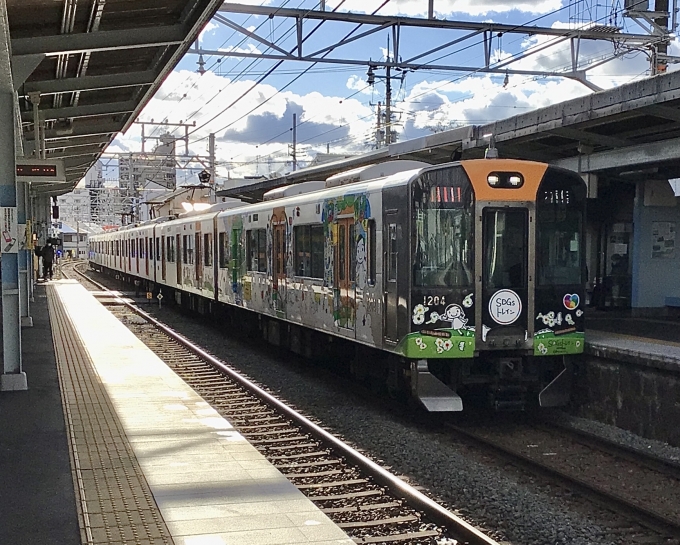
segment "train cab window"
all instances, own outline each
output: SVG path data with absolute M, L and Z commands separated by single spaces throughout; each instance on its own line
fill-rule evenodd
M 212 233 L 205 233 L 203 237 L 204 264 L 206 266 L 211 266 L 213 263 L 213 252 Z
M 266 229 L 255 229 L 247 232 L 247 267 L 249 271 L 253 271 L 266 272 L 267 268 L 266 247 Z
M 485 208 L 483 216 L 484 255 L 483 280 L 486 287 L 493 289 L 504 288 L 521 289 L 527 287 L 528 270 L 528 211 L 523 208 L 496 209 L 492 208 Z
M 558 285 L 577 285 L 583 282 L 583 254 L 582 241 L 584 209 L 586 194 L 585 186 L 580 178 L 549 169 L 537 195 L 537 242 L 536 246 L 537 280 L 539 286 Z
M 194 250 L 193 235 L 184 235 L 182 243 L 183 249 L 183 263 L 188 264 L 194 264 Z
M 227 232 L 220 232 L 218 238 L 218 259 L 219 267 L 223 269 L 228 268 L 230 258 L 229 254 L 230 248 Z
M 313 278 L 323 278 L 323 227 L 320 225 L 301 225 L 294 227 L 294 253 L 295 257 L 294 261 L 295 273 L 298 276 Z
M 454 167 L 449 169 L 427 172 L 414 181 L 412 191 L 413 204 L 412 217 L 413 233 L 411 238 L 413 246 L 413 282 L 416 287 L 449 287 L 466 288 L 472 286 L 474 281 L 474 214 L 472 185 L 461 168 Z

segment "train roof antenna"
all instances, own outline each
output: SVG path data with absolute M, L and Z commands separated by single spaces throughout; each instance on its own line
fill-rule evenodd
M 490 135 L 489 145 L 485 151 L 485 159 L 494 159 L 499 157 L 498 151 L 495 145 L 495 138 L 493 134 Z

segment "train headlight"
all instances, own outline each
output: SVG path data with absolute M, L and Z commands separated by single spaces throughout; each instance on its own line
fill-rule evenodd
M 487 175 L 487 181 L 489 185 L 494 188 L 513 189 L 523 187 L 524 179 L 521 173 L 515 172 L 493 172 Z
M 501 180 L 500 176 L 496 174 L 489 174 L 487 178 L 488 184 L 492 187 L 496 187 L 500 186 Z

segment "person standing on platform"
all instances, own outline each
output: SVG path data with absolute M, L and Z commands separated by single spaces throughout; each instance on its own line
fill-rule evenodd
M 43 248 L 41 253 L 43 261 L 43 278 L 46 280 L 51 280 L 53 275 L 54 247 L 49 239 L 46 244 Z

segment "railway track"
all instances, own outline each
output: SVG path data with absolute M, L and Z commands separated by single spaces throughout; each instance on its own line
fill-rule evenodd
M 447 423 L 446 427 L 461 436 L 534 473 L 542 475 L 604 507 L 656 533 L 658 540 L 647 542 L 665 543 L 667 539 L 680 539 L 680 516 L 677 508 L 680 503 L 680 464 L 654 456 L 639 450 L 617 444 L 596 436 L 553 423 L 515 425 L 502 430 L 497 427 L 469 427 Z
M 533 481 L 536 474 L 541 478 L 536 483 L 545 483 L 558 502 L 563 498 L 571 508 L 582 509 L 591 513 L 595 504 L 598 519 L 608 530 L 605 535 L 615 536 L 619 543 L 636 542 L 674 544 L 680 543 L 677 516 L 680 499 L 666 498 L 666 491 L 680 490 L 679 475 L 676 465 L 596 437 L 589 438 L 570 429 L 559 430 L 553 425 L 544 424 L 542 429 L 531 433 L 543 433 L 542 438 L 530 437 L 519 432 L 519 428 L 487 430 L 474 436 L 475 430 L 461 428 L 458 433 L 464 433 L 476 443 L 482 445 L 481 453 L 493 451 L 494 464 L 507 468 L 508 459 Z M 566 447 L 572 442 L 592 452 L 574 455 L 575 447 Z M 628 489 L 603 485 L 629 484 Z M 341 514 L 345 506 L 330 506 L 329 509 L 337 508 Z M 650 478 L 643 476 L 643 471 L 649 471 Z M 666 501 L 665 510 L 657 508 Z M 621 460 L 629 462 L 627 467 L 622 464 Z M 564 460 L 571 461 L 562 468 Z M 593 480 L 593 474 L 600 478 Z
M 464 543 L 472 545 L 494 545 L 495 541 L 365 456 L 268 393 L 252 382 L 125 300 L 81 273 L 73 266 L 62 269 L 64 276 L 73 278 L 75 274 L 99 296 L 109 309 L 186 382 L 223 416 L 278 469 L 357 543 L 421 545 L 426 544 L 449 545 Z

